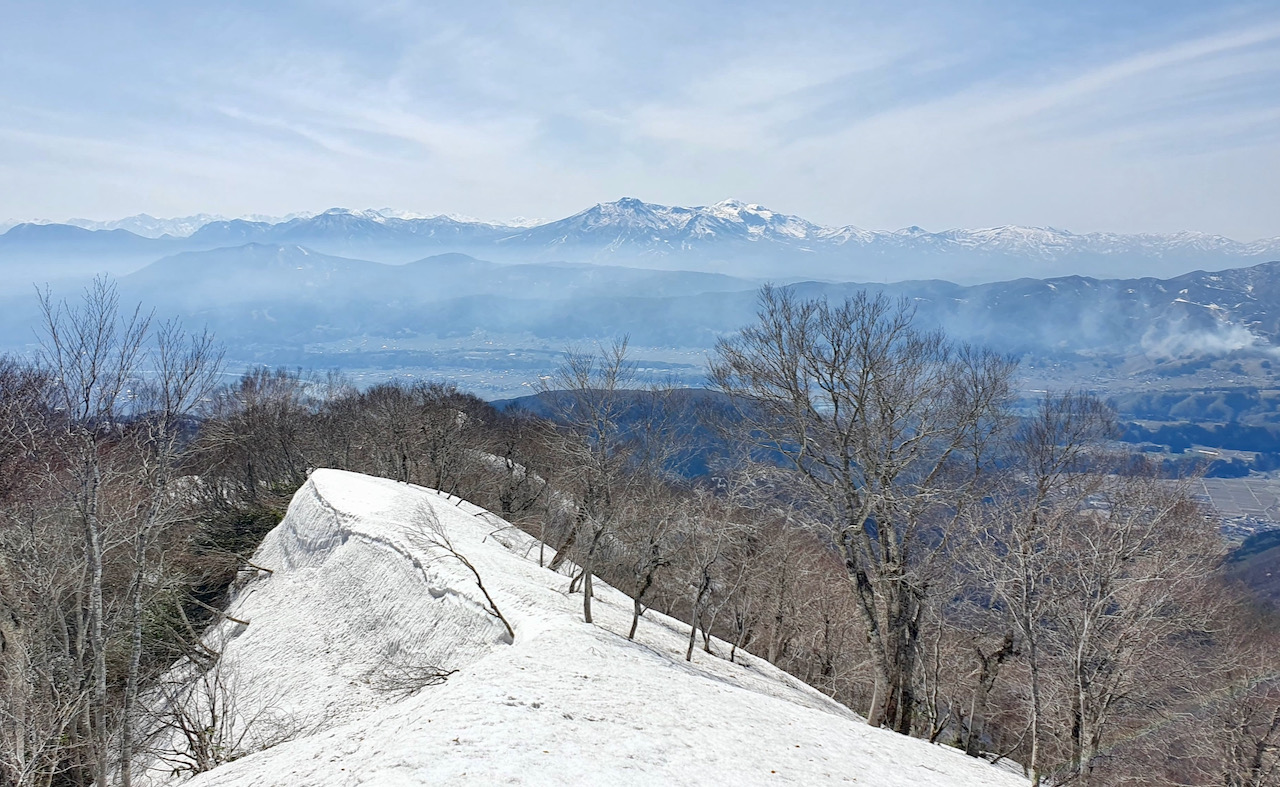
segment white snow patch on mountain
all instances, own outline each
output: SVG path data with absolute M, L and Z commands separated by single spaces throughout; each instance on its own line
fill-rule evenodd
M 203 213 L 190 216 L 173 218 L 157 218 L 144 213 L 116 220 L 100 221 L 78 218 L 69 219 L 65 223 L 85 229 L 94 230 L 111 230 L 122 229 L 144 237 L 157 238 L 167 235 L 174 237 L 188 237 L 201 227 L 211 222 L 227 220 L 223 216 Z
M 42 225 L 63 224 L 89 230 L 113 230 L 122 229 L 142 237 L 159 238 L 167 235 L 174 238 L 187 238 L 206 224 L 231 220 L 223 215 L 202 213 L 183 217 L 159 218 L 143 213 L 119 219 L 107 220 L 96 220 L 81 218 L 72 218 L 62 221 L 39 218 L 27 220 L 14 220 L 0 221 L 0 234 L 21 223 Z M 248 214 L 235 217 L 242 220 L 275 225 L 296 219 L 312 218 L 317 214 L 306 212 L 277 216 L 258 214 Z
M 544 219 L 518 217 L 502 220 L 487 220 L 464 214 L 450 213 L 428 214 L 389 208 L 359 210 L 344 208 L 332 208 L 319 215 L 348 215 L 366 219 L 379 223 L 387 223 L 388 220 L 402 222 L 414 222 L 444 219 L 461 224 L 514 228 L 518 229 L 531 227 L 546 223 Z
M 296 495 L 283 522 L 265 538 L 252 563 L 269 569 L 237 589 L 225 620 L 205 640 L 223 653 L 219 669 L 235 676 L 233 706 L 239 719 L 291 720 L 300 737 L 203 773 L 190 785 L 629 784 L 691 784 L 1026 785 L 1017 774 L 944 748 L 868 726 L 850 711 L 765 662 L 745 654 L 730 664 L 725 643 L 715 642 L 716 656 L 697 651 L 691 664 L 683 660 L 687 626 L 650 610 L 633 642 L 626 639 L 631 599 L 602 584 L 597 586 L 596 625 L 582 623 L 579 596 L 567 594 L 568 577 L 539 566 L 540 544 L 479 507 L 434 491 L 344 472 L 318 469 Z M 445 682 L 405 693 L 385 692 L 386 677 L 427 664 L 455 671 Z M 516 634 L 510 640 L 465 565 L 429 541 L 443 533 L 474 566 Z M 151 783 L 169 779 L 163 764 L 152 763 Z

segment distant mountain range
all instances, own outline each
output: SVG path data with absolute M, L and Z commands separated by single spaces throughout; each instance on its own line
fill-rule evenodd
M 119 219 L 105 221 L 75 218 L 60 222 L 48 220 L 25 221 L 9 220 L 0 222 L 0 233 L 22 224 L 50 225 L 61 224 L 89 230 L 109 230 L 122 229 L 143 237 L 160 238 L 166 235 L 176 238 L 187 238 L 206 225 L 219 222 L 240 221 L 273 225 L 299 219 L 309 219 L 319 215 L 311 212 L 298 212 L 279 216 L 255 214 L 233 218 L 221 215 L 201 213 L 183 217 L 159 218 L 143 213 Z M 388 219 L 419 220 L 435 217 L 422 214 L 386 208 L 375 210 L 353 211 L 345 209 L 335 209 L 329 212 L 344 212 L 364 216 L 377 221 Z M 545 223 L 539 220 L 519 218 L 501 222 L 488 222 L 450 214 L 448 218 L 471 223 L 488 223 L 496 226 L 527 227 Z
M 183 217 L 159 218 L 143 213 L 119 219 L 104 221 L 76 218 L 60 222 L 47 220 L 23 221 L 9 220 L 0 222 L 0 233 L 22 224 L 46 225 L 59 224 L 90 230 L 112 230 L 121 229 L 146 238 L 159 238 L 166 235 L 177 238 L 188 237 L 204 225 L 218 221 L 227 221 L 228 217 L 216 214 L 201 213 Z M 278 223 L 296 218 L 311 217 L 313 213 L 295 213 L 280 217 L 258 215 L 243 217 L 249 220 L 271 223 Z
M 932 232 L 916 227 L 892 231 L 872 231 L 851 226 L 827 227 L 735 199 L 700 207 L 663 206 L 626 198 L 595 206 L 566 218 L 550 222 L 499 224 L 446 216 L 423 217 L 389 210 L 369 211 L 334 209 L 315 215 L 229 220 L 207 215 L 164 220 L 142 215 L 114 222 L 75 221 L 67 224 L 20 223 L 0 235 L 0 281 L 12 282 L 40 274 L 49 279 L 100 269 L 123 273 L 173 253 L 211 250 L 250 243 L 303 246 L 314 252 L 399 264 L 442 253 L 462 253 L 503 263 L 568 262 L 637 266 L 654 269 L 693 270 L 759 278 L 882 281 L 940 278 L 968 285 L 1025 275 L 1164 276 L 1191 269 L 1223 268 L 1280 259 L 1280 238 L 1246 243 L 1203 233 L 1145 234 L 1075 233 L 1049 228 L 1003 227 Z

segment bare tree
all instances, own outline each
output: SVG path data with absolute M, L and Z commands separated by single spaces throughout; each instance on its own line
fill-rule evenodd
M 310 462 L 307 442 L 309 422 L 317 404 L 308 393 L 309 380 L 299 371 L 258 368 L 245 373 L 235 384 L 217 394 L 206 408 L 197 449 L 206 472 L 218 475 L 222 481 L 217 493 L 224 494 L 233 485 L 249 504 L 279 506 L 304 482 Z
M 640 619 L 661 572 L 670 567 L 675 559 L 681 532 L 687 510 L 680 496 L 656 479 L 651 479 L 645 483 L 625 502 L 619 515 L 616 536 L 619 543 L 620 566 L 616 572 L 628 582 L 621 586 L 627 589 L 633 600 L 633 615 L 628 634 L 628 639 L 634 639 Z
M 960 552 L 963 569 L 976 580 L 976 599 L 981 609 L 1003 609 L 1026 652 L 1030 686 L 1030 749 L 1027 763 L 1036 784 L 1041 777 L 1044 712 L 1041 633 L 1059 590 L 1053 580 L 1063 556 L 1056 540 L 1066 526 L 1064 518 L 1072 517 L 1098 489 L 1102 477 L 1086 472 L 1100 445 L 1114 428 L 1114 414 L 1094 397 L 1080 393 L 1070 392 L 1042 397 L 1034 414 L 1022 422 L 1010 446 L 1012 474 L 1004 476 L 1007 486 L 997 505 L 975 511 L 974 547 Z M 989 655 L 978 649 L 987 681 L 995 682 Z M 979 705 L 974 708 L 976 724 L 987 711 Z M 990 684 L 978 696 L 984 703 L 990 692 Z M 966 748 L 973 751 L 981 738 L 970 736 L 974 743 Z M 1004 654 L 1003 645 L 995 654 Z
M 686 661 L 691 660 L 698 632 L 703 634 L 704 650 L 710 654 L 710 633 L 719 604 L 730 597 L 735 589 L 732 585 L 744 578 L 743 571 L 734 569 L 744 564 L 737 555 L 755 529 L 754 523 L 745 518 L 746 512 L 736 508 L 737 496 L 731 492 L 721 497 L 701 490 L 696 492 L 688 504 L 688 515 L 683 519 L 677 556 L 684 585 L 689 593 L 690 633 L 686 651 Z
M 179 663 L 143 698 L 146 714 L 152 725 L 148 738 L 142 745 L 145 753 L 166 766 L 172 775 L 190 777 L 307 734 L 324 726 L 324 722 L 299 718 L 280 710 L 280 697 L 258 688 L 251 708 L 240 702 L 246 688 L 240 684 L 235 671 L 216 658 L 211 665 L 203 666 L 190 662 Z
M 1104 770 L 1119 766 L 1105 743 L 1136 714 L 1148 722 L 1166 713 L 1182 690 L 1169 683 L 1180 679 L 1187 687 L 1197 680 L 1174 660 L 1160 658 L 1206 625 L 1208 606 L 1189 600 L 1201 595 L 1221 547 L 1183 484 L 1160 478 L 1151 466 L 1106 454 L 1103 441 L 1112 433 L 1114 415 L 1101 402 L 1082 393 L 1047 395 L 1032 416 L 1024 420 L 1011 445 L 1011 471 L 989 499 L 991 504 L 975 514 L 974 547 L 961 553 L 974 582 L 977 606 L 1001 614 L 1009 628 L 1004 641 L 1017 645 L 1026 668 L 1029 742 L 1025 761 L 1035 784 L 1047 776 L 1089 784 Z M 983 677 L 994 683 L 991 668 L 1003 662 L 1009 646 L 981 652 L 980 697 L 985 704 L 991 688 L 982 686 Z M 987 715 L 977 706 L 972 724 Z
M 87 727 L 92 740 L 94 782 L 105 785 L 108 766 L 107 634 L 104 618 L 103 570 L 104 564 L 104 526 L 101 508 L 104 480 L 103 449 L 106 442 L 118 439 L 131 384 L 136 377 L 151 318 L 140 311 L 121 312 L 116 287 L 100 277 L 86 291 L 81 303 L 74 308 L 64 301 L 56 303 L 47 291 L 41 296 L 44 324 L 40 358 L 49 371 L 54 406 L 63 412 L 61 441 L 71 476 L 66 492 L 73 498 L 84 532 L 84 552 L 88 575 L 85 609 L 88 652 L 91 656 L 91 689 Z
M 140 385 L 137 407 L 141 424 L 137 434 L 141 481 L 147 493 L 141 518 L 134 531 L 134 563 L 130 594 L 130 630 L 128 644 L 128 662 L 120 726 L 120 780 L 124 787 L 131 786 L 134 749 L 134 712 L 139 690 L 143 643 L 144 606 L 149 575 L 148 555 L 156 530 L 172 520 L 173 512 L 182 506 L 169 489 L 178 459 L 184 424 L 198 405 L 211 395 L 218 381 L 222 353 L 207 332 L 188 337 L 175 321 L 159 324 L 154 337 L 154 348 L 148 363 L 151 378 Z
M 1104 753 L 1110 735 L 1138 697 L 1151 697 L 1161 670 L 1149 670 L 1154 658 L 1181 638 L 1205 629 L 1211 609 L 1187 602 L 1198 597 L 1221 553 L 1211 529 L 1186 489 L 1159 479 L 1150 471 L 1131 471 L 1125 475 L 1111 475 L 1091 507 L 1075 518 L 1063 534 L 1062 596 L 1051 630 L 1065 654 L 1070 719 L 1068 773 L 1084 785 L 1092 782 L 1096 769 L 1108 767 Z M 1157 658 L 1166 673 L 1170 665 Z
M 92 739 L 85 728 L 92 688 L 86 645 L 84 523 L 68 511 L 72 503 L 64 450 L 66 430 L 61 413 L 49 408 L 49 380 L 46 370 L 0 358 L 0 702 L 0 784 L 43 785 L 60 778 L 83 779 L 92 768 Z
M 871 724 L 910 733 L 914 720 L 914 683 L 922 602 L 930 592 L 932 565 L 961 510 L 974 498 L 990 461 L 991 437 L 1000 429 L 1014 363 L 986 352 L 953 346 L 942 334 L 915 329 L 911 304 L 861 292 L 840 304 L 798 299 L 791 292 L 767 287 L 761 292 L 758 320 L 735 337 L 720 341 L 710 375 L 715 386 L 735 399 L 762 446 L 784 457 L 820 508 L 826 536 L 841 555 L 874 658 L 877 688 L 867 717 Z
M 442 684 L 457 671 L 441 667 L 434 664 L 425 663 L 406 657 L 402 650 L 386 656 L 382 661 L 367 672 L 365 678 L 373 690 L 402 699 L 407 698 L 423 688 Z
M 370 387 L 358 396 L 362 442 L 370 458 L 373 474 L 407 483 L 416 473 L 416 466 L 423 453 L 420 408 L 414 400 L 413 391 L 391 382 Z
M 499 461 L 501 470 L 495 496 L 500 514 L 509 519 L 535 511 L 541 503 L 545 508 L 550 487 L 545 476 L 535 471 L 532 464 L 541 446 L 536 441 L 539 430 L 536 421 L 523 412 L 517 412 L 498 419 L 487 451 Z
M 1242 610 L 1230 617 L 1220 636 L 1227 647 L 1212 655 L 1221 673 L 1196 699 L 1201 701 L 1202 713 L 1188 714 L 1191 723 L 1185 725 L 1187 755 L 1183 760 L 1192 764 L 1191 770 L 1205 782 L 1219 784 L 1225 787 L 1275 787 L 1280 784 L 1280 680 L 1277 676 L 1276 620 L 1274 614 L 1259 610 Z
M 28 707 L 15 702 L 6 709 L 28 743 L 36 743 L 37 757 L 25 759 L 29 774 L 68 772 L 73 779 L 105 784 L 112 761 L 107 742 L 117 730 L 120 736 L 119 779 L 128 786 L 135 740 L 135 707 L 142 678 L 143 620 L 162 569 L 149 558 L 158 531 L 171 521 L 177 499 L 170 487 L 181 445 L 191 430 L 187 418 L 195 404 L 214 388 L 218 354 L 207 334 L 188 339 L 176 323 L 164 323 L 153 332 L 150 317 L 139 310 L 122 311 L 115 287 L 101 278 L 93 282 L 78 305 L 56 300 L 47 291 L 40 296 L 44 317 L 38 402 L 18 440 L 29 460 L 39 462 L 40 472 L 31 490 L 44 489 L 43 507 L 6 508 L 6 514 L 22 526 L 4 544 L 5 562 L 26 552 L 21 580 L 6 584 L 9 598 L 30 597 L 29 616 L 46 627 L 24 642 Z M 61 540 L 67 523 L 83 534 L 79 549 Z M 117 672 L 115 654 L 122 656 L 123 666 Z
M 514 642 L 515 631 L 484 584 L 483 579 L 475 565 L 455 547 L 446 530 L 430 506 L 425 504 L 420 506 L 414 518 L 414 526 L 409 535 L 411 542 L 419 548 L 430 551 L 437 551 L 461 564 L 472 576 L 477 586 L 487 603 L 486 611 L 501 622 L 506 631 L 509 641 Z
M 601 352 L 600 358 L 595 353 L 571 350 L 556 373 L 542 382 L 543 394 L 554 409 L 554 419 L 569 439 L 557 441 L 566 484 L 571 487 L 576 506 L 573 525 L 559 545 L 549 567 L 557 570 L 582 538 L 585 542 L 579 550 L 584 620 L 592 623 L 593 576 L 603 539 L 613 526 L 632 448 L 623 419 L 626 408 L 624 393 L 634 379 L 634 366 L 627 359 L 627 341 L 620 340 Z

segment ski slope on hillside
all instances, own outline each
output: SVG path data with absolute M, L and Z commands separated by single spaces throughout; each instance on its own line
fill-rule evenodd
M 282 524 L 267 536 L 252 562 L 267 569 L 238 588 L 228 611 L 230 618 L 213 629 L 205 640 L 223 652 L 220 669 L 234 676 L 235 712 L 242 718 L 291 722 L 294 739 L 206 772 L 188 785 L 691 784 L 1026 785 L 1021 776 L 948 749 L 869 727 L 853 713 L 759 659 L 745 655 L 736 662 L 698 650 L 691 665 L 683 660 L 687 626 L 655 612 L 646 613 L 634 642 L 624 637 L 630 622 L 630 598 L 598 583 L 595 626 L 581 622 L 581 596 L 567 594 L 569 577 L 539 566 L 540 544 L 479 507 L 429 490 L 340 471 L 317 470 L 296 495 Z M 389 691 L 386 678 L 427 663 L 454 672 L 443 682 L 408 693 Z M 516 634 L 512 642 L 466 567 L 438 545 L 445 537 L 475 568 Z M 152 762 L 151 783 L 169 779 L 163 764 Z

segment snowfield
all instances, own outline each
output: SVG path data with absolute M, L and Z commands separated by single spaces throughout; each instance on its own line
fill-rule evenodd
M 963 756 L 957 751 L 866 726 L 855 714 L 768 664 L 747 654 L 730 664 L 727 645 L 715 641 L 716 657 L 697 650 L 691 665 L 683 660 L 687 626 L 651 610 L 642 620 L 634 643 L 626 639 L 632 602 L 624 594 L 598 583 L 594 626 L 581 622 L 581 596 L 567 594 L 569 576 L 540 567 L 538 542 L 476 506 L 430 490 L 340 471 L 317 470 L 296 495 L 283 522 L 265 538 L 252 563 L 265 569 L 235 591 L 228 619 L 211 630 L 205 641 L 224 652 L 218 669 L 233 696 L 239 735 L 248 740 L 292 739 L 197 776 L 189 785 L 286 785 L 557 784 L 646 785 L 699 784 L 1026 785 L 1020 774 Z M 438 545 L 445 537 L 474 567 L 515 633 L 514 643 L 493 615 L 468 568 Z M 428 664 L 454 671 L 445 681 L 410 692 L 394 685 Z M 168 766 L 152 760 L 148 774 L 153 785 L 169 781 Z

